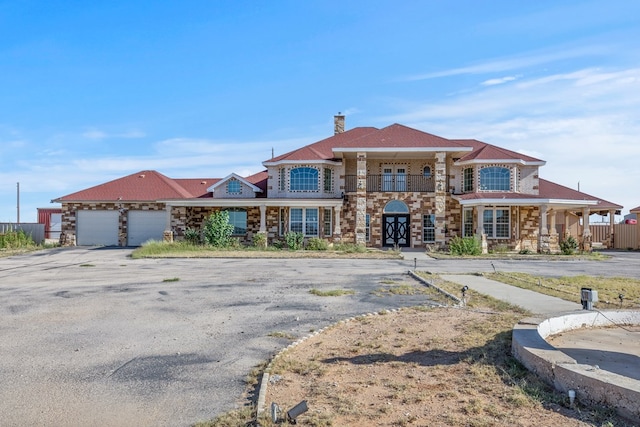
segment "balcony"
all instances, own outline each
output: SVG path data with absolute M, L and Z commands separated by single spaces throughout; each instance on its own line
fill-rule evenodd
M 366 192 L 435 192 L 435 185 L 433 177 L 426 177 L 422 175 L 390 174 L 382 175 L 367 175 L 366 180 Z M 357 192 L 357 175 L 345 175 L 345 193 Z

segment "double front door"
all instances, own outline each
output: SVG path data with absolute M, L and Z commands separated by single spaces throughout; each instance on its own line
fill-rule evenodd
M 383 245 L 386 247 L 392 247 L 396 246 L 401 247 L 410 247 L 410 236 L 409 232 L 410 228 L 410 218 L 409 214 L 385 214 L 383 217 Z

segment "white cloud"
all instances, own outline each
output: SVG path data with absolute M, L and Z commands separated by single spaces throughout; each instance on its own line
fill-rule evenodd
M 146 136 L 146 134 L 139 130 L 131 130 L 123 132 L 117 133 L 110 133 L 102 130 L 96 129 L 89 129 L 81 134 L 81 136 L 88 139 L 97 140 L 101 140 L 109 138 L 120 138 L 131 139 L 142 138 Z
M 491 86 L 503 84 L 508 82 L 513 81 L 519 78 L 519 76 L 506 76 L 506 77 L 491 79 L 485 81 L 480 84 L 483 86 Z

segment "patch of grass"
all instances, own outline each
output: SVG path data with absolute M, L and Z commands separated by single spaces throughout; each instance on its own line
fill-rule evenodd
M 326 297 L 329 296 L 338 296 L 351 295 L 355 294 L 355 291 L 346 289 L 339 289 L 324 291 L 322 291 L 318 289 L 312 288 L 314 289 L 309 290 L 309 293 L 318 296 Z
M 95 265 L 93 264 L 80 264 L 79 267 L 95 267 Z
M 180 281 L 180 278 L 176 277 L 172 277 L 174 278 L 167 278 L 163 279 L 163 282 L 176 282 Z
M 277 332 L 272 332 L 268 334 L 269 337 L 280 338 L 284 338 L 293 341 L 297 340 L 295 336 L 289 333 L 280 331 L 275 331 Z
M 423 287 L 419 287 L 404 283 L 400 283 L 389 287 L 379 288 L 372 292 L 375 296 L 396 295 L 412 295 L 425 294 L 429 294 L 432 292 L 427 288 Z M 397 283 L 396 281 L 391 283 Z
M 599 302 L 595 305 L 601 304 L 609 308 L 636 308 L 640 306 L 640 280 L 636 279 L 616 277 L 612 278 L 581 275 L 575 276 L 551 277 L 537 276 L 524 273 L 507 273 L 499 272 L 486 274 L 487 278 L 522 288 L 561 298 L 573 302 L 580 302 L 580 289 L 584 287 L 598 291 Z M 622 302 L 618 297 L 623 294 Z

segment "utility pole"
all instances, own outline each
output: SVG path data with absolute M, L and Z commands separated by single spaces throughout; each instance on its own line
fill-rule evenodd
M 20 222 L 20 184 L 21 183 L 17 182 L 17 223 L 19 226 Z

